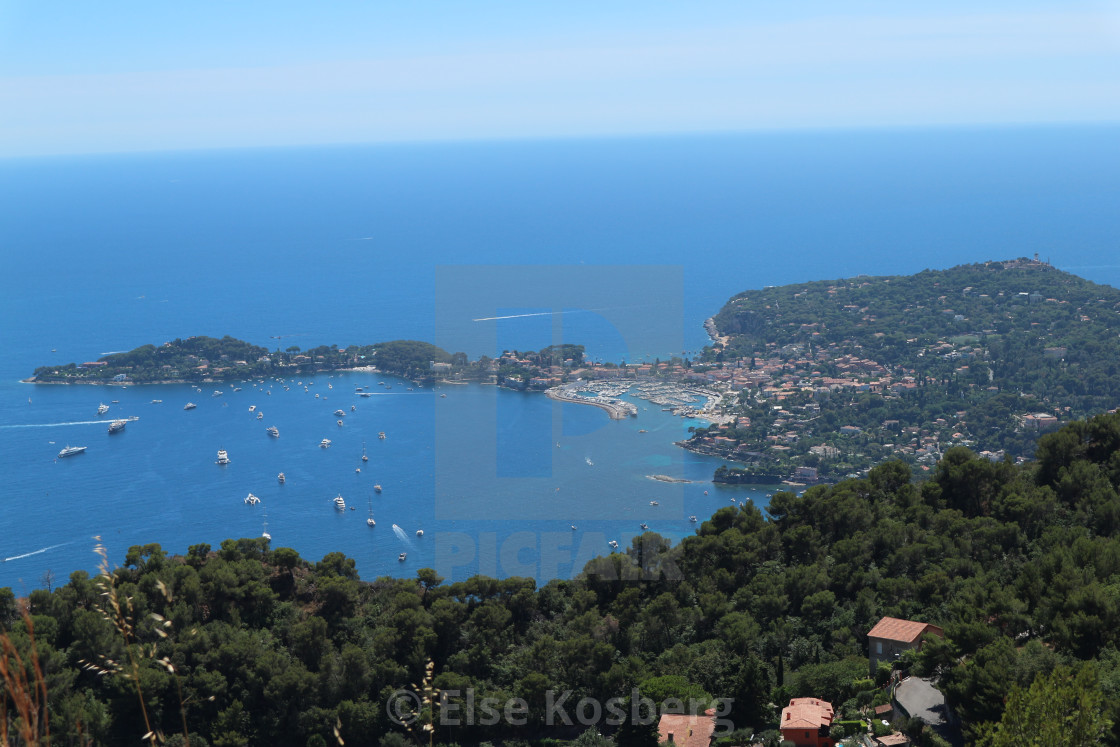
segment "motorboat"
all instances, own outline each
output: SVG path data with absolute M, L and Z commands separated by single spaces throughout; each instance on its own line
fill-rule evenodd
M 331 443 L 330 439 L 323 438 L 319 445 L 319 446 L 324 449 L 330 447 Z
M 689 516 L 689 521 L 693 523 L 697 523 L 697 518 L 694 514 Z
M 659 502 L 655 500 L 651 500 L 649 503 L 650 506 L 658 506 L 659 504 Z
M 198 406 L 197 405 L 191 402 L 189 402 L 184 406 L 183 410 L 189 410 L 194 409 Z
M 385 440 L 386 436 L 384 431 L 380 431 L 382 432 L 379 432 L 378 437 L 380 440 Z
M 342 496 L 339 494 L 333 501 L 336 508 L 341 511 L 345 510 L 346 506 L 345 502 Z
M 269 436 L 276 438 L 280 437 L 279 436 L 279 432 L 277 426 L 271 426 L 266 429 Z
M 286 480 L 285 474 L 282 472 L 280 472 L 277 477 L 279 484 L 284 484 Z
M 58 453 L 59 458 L 67 457 L 83 453 L 86 451 L 87 447 L 83 446 L 77 447 L 72 447 L 68 445 Z
M 408 553 L 402 552 L 398 555 L 398 561 L 402 562 L 406 560 L 407 554 Z
M 257 414 L 257 419 L 259 420 L 263 419 L 263 412 L 258 411 Z
M 97 411 L 98 415 L 102 415 L 109 411 L 109 406 L 103 403 L 99 403 Z
M 645 523 L 641 523 L 639 527 L 643 530 L 648 530 L 648 525 Z
M 249 408 L 249 412 L 253 412 L 256 410 L 256 406 L 254 405 L 250 405 Z
M 619 543 L 615 540 L 609 540 L 608 545 L 613 549 L 618 549 L 619 545 Z
M 226 465 L 230 463 L 230 459 L 229 458 L 226 450 L 219 450 L 217 454 L 217 464 L 222 465 Z
M 339 417 L 343 417 L 345 414 L 343 410 L 341 409 L 336 409 L 333 414 Z
M 342 426 L 344 425 L 344 421 L 340 419 L 336 421 L 337 425 L 341 427 Z
M 115 420 L 110 423 L 108 430 L 109 434 L 117 433 L 124 430 L 126 425 L 126 420 Z
M 416 536 L 418 537 L 422 537 L 424 536 L 424 532 L 421 528 L 416 531 Z
M 382 492 L 382 488 L 380 484 L 375 484 L 374 487 L 375 492 L 380 493 Z
M 261 499 L 250 492 L 243 502 L 249 505 L 255 505 L 259 503 Z

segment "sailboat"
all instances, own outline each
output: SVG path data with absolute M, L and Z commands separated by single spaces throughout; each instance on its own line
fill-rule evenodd
M 366 452 L 366 445 L 364 440 L 363 443 L 362 462 L 368 462 L 368 456 Z
M 369 499 L 369 516 L 366 523 L 370 528 L 375 527 L 376 523 L 373 517 L 372 508 L 372 495 Z
M 267 512 L 264 515 L 264 521 L 263 525 L 262 538 L 269 540 L 271 540 L 271 536 L 268 531 Z

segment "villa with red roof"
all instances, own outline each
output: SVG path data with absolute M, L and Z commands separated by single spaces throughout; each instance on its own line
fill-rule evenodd
M 789 705 L 782 710 L 780 728 L 783 740 L 793 743 L 797 747 L 832 747 L 834 742 L 829 735 L 834 716 L 834 710 L 832 704 L 816 698 L 795 698 L 790 700 Z
M 679 747 L 710 747 L 715 727 L 714 710 L 709 709 L 702 715 L 677 714 L 667 713 L 660 715 L 658 743 L 669 743 Z
M 905 651 L 920 648 L 922 636 L 928 633 L 943 637 L 943 631 L 940 627 L 926 623 L 889 617 L 883 617 L 868 633 L 869 656 L 871 673 L 875 672 L 880 662 L 891 663 Z

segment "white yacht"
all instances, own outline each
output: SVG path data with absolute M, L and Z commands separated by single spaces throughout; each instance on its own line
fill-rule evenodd
M 329 447 L 331 444 L 331 440 L 326 438 L 325 438 L 320 442 L 319 446 L 324 449 Z
M 217 464 L 221 465 L 225 465 L 231 463 L 226 450 L 219 450 L 217 454 Z
M 280 437 L 279 436 L 279 432 L 277 426 L 271 426 L 266 429 L 269 436 L 276 438 Z
M 424 532 L 421 528 L 416 531 L 416 536 L 418 537 L 422 537 L 424 536 Z
M 380 484 L 375 484 L 374 487 L 375 492 L 380 493 L 382 492 L 382 488 Z
M 108 429 L 108 433 L 111 434 L 119 432 L 125 429 L 126 423 L 128 421 L 122 420 L 115 420 L 110 423 Z
M 608 545 L 613 549 L 618 549 L 619 545 L 619 543 L 615 540 L 609 540 Z
M 253 412 L 256 410 L 256 406 L 254 405 L 250 405 L 249 408 L 249 412 Z
M 263 419 L 263 412 L 259 411 L 257 413 L 257 418 L 255 418 L 259 420 Z
M 345 412 L 341 409 L 336 409 L 333 414 L 339 417 L 343 417 L 345 416 Z
M 693 523 L 697 523 L 697 518 L 694 514 L 689 516 L 689 521 Z
M 659 504 L 659 502 L 655 500 L 651 500 L 649 503 L 650 506 L 658 506 Z
M 339 494 L 333 501 L 337 509 L 341 511 L 345 510 L 346 506 L 345 502 L 342 496 Z
M 408 553 L 402 552 L 398 555 L 398 561 L 402 562 L 406 560 L 407 554 Z
M 259 503 L 261 499 L 250 492 L 243 502 L 249 505 L 255 505 Z
M 83 453 L 88 448 L 84 446 L 78 447 L 72 447 L 68 445 L 58 453 L 59 458 L 67 457 Z
M 100 402 L 97 411 L 98 415 L 102 415 L 109 411 L 109 406 Z
M 278 480 L 279 484 L 284 484 L 286 479 L 285 474 L 281 471 L 278 475 Z
M 340 419 L 336 421 L 336 422 L 339 427 L 343 426 L 344 424 L 343 420 Z
M 183 410 L 189 410 L 194 409 L 198 406 L 197 405 L 191 402 L 189 402 L 184 406 Z
M 380 431 L 382 432 L 379 432 L 378 437 L 380 440 L 385 440 L 386 436 L 384 431 Z

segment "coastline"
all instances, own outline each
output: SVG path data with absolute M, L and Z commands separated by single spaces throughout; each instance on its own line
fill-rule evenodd
M 545 395 L 551 399 L 558 401 L 595 406 L 608 412 L 611 419 L 620 420 L 637 415 L 636 409 L 632 404 L 613 401 L 596 401 L 592 398 L 582 396 L 564 391 L 562 387 L 554 387 L 544 391 Z

